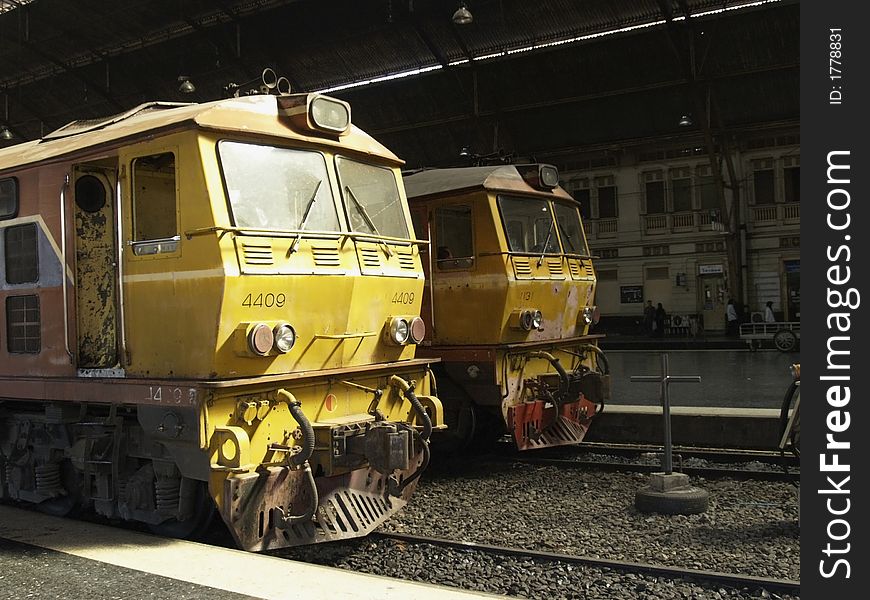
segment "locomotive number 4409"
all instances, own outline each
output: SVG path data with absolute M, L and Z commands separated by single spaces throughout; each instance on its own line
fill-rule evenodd
M 286 301 L 286 297 L 284 293 L 273 294 L 273 293 L 260 294 L 249 293 L 244 299 L 241 304 L 244 307 L 283 307 Z
M 412 304 L 414 300 L 415 296 L 414 292 L 396 292 L 391 299 L 391 303 L 398 304 Z

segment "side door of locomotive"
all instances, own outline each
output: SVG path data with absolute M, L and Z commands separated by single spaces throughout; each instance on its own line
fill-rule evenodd
M 417 239 L 430 241 L 429 246 L 420 245 L 420 255 L 425 282 L 421 307 L 421 318 L 425 321 L 429 339 L 434 332 L 432 304 L 432 288 L 433 282 L 432 278 L 431 233 L 428 203 L 413 203 L 409 206 L 414 230 L 414 235 Z
M 76 363 L 78 369 L 111 369 L 119 366 L 117 299 L 117 263 L 116 214 L 117 166 L 105 160 L 98 163 L 85 163 L 74 166 L 71 186 L 73 197 L 73 225 L 71 229 L 75 251 Z

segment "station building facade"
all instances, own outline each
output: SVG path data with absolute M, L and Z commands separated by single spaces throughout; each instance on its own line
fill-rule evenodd
M 728 144 L 737 190 L 743 290 L 730 289 L 728 278 L 728 258 L 724 230 L 726 226 L 709 161 L 703 144 L 678 140 L 609 148 L 579 156 L 550 159 L 560 166 L 563 186 L 581 203 L 588 240 L 596 262 L 598 279 L 597 300 L 606 327 L 631 331 L 641 319 L 647 300 L 664 305 L 674 332 L 691 333 L 725 330 L 725 307 L 730 295 L 743 310 L 744 318 L 757 320 L 769 300 L 778 321 L 800 320 L 800 151 L 798 127 L 740 133 Z M 731 211 L 735 196 L 722 155 L 717 158 L 725 185 L 726 204 Z

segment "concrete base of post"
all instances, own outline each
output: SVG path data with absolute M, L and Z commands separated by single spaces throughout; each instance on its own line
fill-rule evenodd
M 636 491 L 635 506 L 641 512 L 648 513 L 653 512 L 665 514 L 675 514 L 688 515 L 706 512 L 709 502 L 709 491 L 690 485 L 688 475 L 681 473 L 666 473 L 658 472 L 651 474 L 649 485 Z

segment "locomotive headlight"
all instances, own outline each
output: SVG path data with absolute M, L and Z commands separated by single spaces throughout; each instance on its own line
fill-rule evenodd
M 390 339 L 395 343 L 399 345 L 403 345 L 407 343 L 410 336 L 411 327 L 407 320 L 403 318 L 398 317 L 393 319 L 390 324 L 389 331 Z
M 594 311 L 593 307 L 588 306 L 583 308 L 582 313 L 582 320 L 585 325 L 590 325 L 593 321 Z
M 519 321 L 520 325 L 524 330 L 529 331 L 533 328 L 533 322 L 534 312 L 530 310 L 525 310 L 520 314 Z
M 540 329 L 542 325 L 543 321 L 543 316 L 541 310 L 535 310 L 532 314 L 532 329 Z
M 414 344 L 418 344 L 422 342 L 425 336 L 425 324 L 422 318 L 418 316 L 413 319 L 410 324 L 410 339 Z
M 795 381 L 800 381 L 800 363 L 795 363 L 797 364 L 792 364 L 790 367 L 790 372 L 792 376 Z
M 317 96 L 311 101 L 310 108 L 310 113 L 313 123 L 319 128 L 340 133 L 346 131 L 350 123 L 350 106 L 345 102 L 332 98 L 324 96 Z
M 274 341 L 274 335 L 271 327 L 264 323 L 258 323 L 251 326 L 248 331 L 247 337 L 248 345 L 252 353 L 262 356 L 267 355 L 272 348 Z
M 283 323 L 275 326 L 273 330 L 274 346 L 277 351 L 281 353 L 286 353 L 294 346 L 296 339 L 296 334 L 294 329 L 288 323 Z

